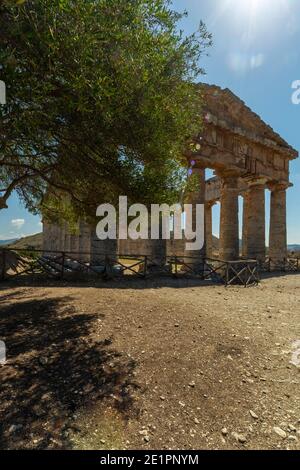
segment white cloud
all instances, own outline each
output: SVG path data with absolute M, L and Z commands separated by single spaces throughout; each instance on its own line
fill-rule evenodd
M 264 64 L 265 60 L 265 56 L 261 53 L 249 55 L 249 54 L 237 52 L 235 53 L 231 53 L 228 58 L 228 65 L 233 71 L 237 73 L 242 74 L 260 67 Z
M 19 230 L 25 223 L 25 219 L 13 219 L 11 220 L 11 224 L 15 229 Z
M 255 69 L 261 67 L 264 63 L 264 55 L 261 53 L 259 53 L 259 54 L 251 56 L 250 61 L 250 67 L 251 69 Z

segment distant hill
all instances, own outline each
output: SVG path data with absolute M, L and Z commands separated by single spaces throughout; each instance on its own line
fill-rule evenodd
M 10 239 L 8 240 L 0 240 L 0 246 L 10 245 L 10 244 L 14 243 L 19 239 Z
M 21 239 L 13 241 L 9 246 L 8 244 L 9 248 L 20 249 L 42 249 L 42 233 L 38 233 L 38 234 L 33 235 L 21 238 Z
M 300 244 L 291 244 L 289 245 L 288 246 L 288 250 L 291 251 L 295 251 L 300 252 Z M 213 246 L 215 250 L 218 250 L 219 248 L 219 238 L 213 236 Z M 240 250 L 242 247 L 242 240 L 239 240 Z
M 300 245 L 298 244 L 291 244 L 293 245 L 288 245 L 288 250 L 293 251 L 300 251 Z

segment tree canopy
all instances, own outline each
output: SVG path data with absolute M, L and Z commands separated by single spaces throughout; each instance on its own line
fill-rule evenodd
M 178 25 L 185 14 L 174 12 L 168 0 L 28 0 L 24 2 L 6 1 L 0 5 L 0 77 L 7 85 L 7 104 L 0 107 L 0 208 L 6 206 L 10 195 L 15 189 L 31 211 L 49 208 L 62 214 L 66 209 L 64 201 L 69 201 L 74 214 L 94 214 L 97 205 L 102 202 L 114 202 L 121 193 L 134 201 L 147 203 L 173 201 L 181 190 L 182 170 L 181 157 L 188 138 L 198 132 L 201 125 L 199 92 L 193 84 L 203 72 L 199 64 L 201 57 L 211 43 L 211 37 L 202 23 L 195 34 L 185 38 Z

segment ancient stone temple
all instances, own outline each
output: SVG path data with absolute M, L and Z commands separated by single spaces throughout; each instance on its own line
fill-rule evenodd
M 199 187 L 196 193 L 191 196 L 193 203 L 205 204 L 205 249 L 201 250 L 201 257 L 212 257 L 212 209 L 215 203 L 220 202 L 220 237 L 219 258 L 223 260 L 236 260 L 240 257 L 264 261 L 266 256 L 266 245 L 269 245 L 269 255 L 274 265 L 282 263 L 287 255 L 286 198 L 286 191 L 292 185 L 289 180 L 289 169 L 290 161 L 298 157 L 298 152 L 289 145 L 269 126 L 265 123 L 236 96 L 230 90 L 204 84 L 198 86 L 203 95 L 203 122 L 202 129 L 196 139 L 196 150 L 187 151 L 185 157 L 194 163 L 193 172 L 198 173 Z M 96 239 L 91 229 L 81 220 L 78 235 L 68 233 L 67 227 L 61 227 L 44 223 L 44 251 L 56 250 L 91 253 L 91 259 L 98 253 L 107 251 L 102 242 Z M 126 254 L 151 254 L 151 250 L 155 250 L 154 241 L 119 241 L 119 252 Z M 270 224 L 269 241 L 265 235 L 265 191 L 271 191 Z M 242 253 L 240 253 L 238 196 L 243 196 L 243 226 Z M 184 243 L 168 241 L 165 253 L 184 255 L 183 251 Z M 205 169 L 214 170 L 215 177 L 205 180 Z M 85 262 L 90 262 L 90 254 L 83 255 Z M 197 257 L 197 253 L 192 254 Z
M 298 157 L 298 153 L 267 125 L 236 96 L 229 89 L 223 90 L 215 86 L 204 85 L 204 129 L 199 138 L 197 155 L 192 155 L 201 169 L 210 168 L 215 171 L 216 177 L 211 183 L 206 198 L 207 221 L 211 219 L 211 206 L 219 200 L 221 204 L 220 237 L 220 258 L 226 260 L 239 258 L 239 237 L 238 196 L 243 195 L 243 258 L 263 260 L 266 255 L 265 224 L 265 190 L 271 191 L 270 229 L 269 244 L 269 256 L 274 263 L 282 261 L 287 256 L 286 191 L 291 185 L 289 181 L 289 162 Z M 206 231 L 207 247 L 211 246 L 211 230 L 208 222 Z

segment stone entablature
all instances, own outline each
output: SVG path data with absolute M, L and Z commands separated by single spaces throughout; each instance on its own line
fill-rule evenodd
M 248 141 L 260 144 L 265 148 L 270 148 L 276 152 L 283 153 L 289 156 L 290 160 L 298 157 L 298 152 L 291 147 L 287 142 L 268 125 L 255 113 L 238 97 L 228 89 L 222 89 L 214 85 L 201 84 L 198 89 L 203 96 L 203 109 L 204 117 L 209 115 L 215 126 L 226 131 L 233 133 L 235 139 L 238 141 L 239 137 L 246 138 Z
M 203 94 L 204 108 L 204 117 L 203 130 L 196 139 L 196 151 L 187 152 L 186 156 L 190 159 L 196 160 L 199 166 L 216 170 L 229 170 L 236 171 L 240 177 L 251 175 L 265 177 L 269 180 L 289 182 L 289 162 L 298 157 L 298 152 L 289 145 L 254 113 L 236 96 L 228 90 L 223 90 L 219 87 L 203 84 L 199 86 L 199 91 Z

